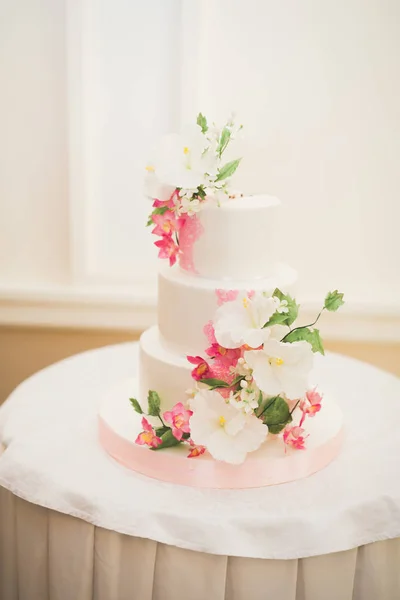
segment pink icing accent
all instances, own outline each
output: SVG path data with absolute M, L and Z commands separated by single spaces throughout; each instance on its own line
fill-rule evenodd
M 239 293 L 239 290 L 234 290 L 216 289 L 215 291 L 217 298 L 217 302 L 218 306 L 220 306 L 225 303 L 229 301 L 235 301 Z
M 205 334 L 210 345 L 211 345 L 218 342 L 217 341 L 215 337 L 215 332 L 214 328 L 213 321 L 209 320 L 206 324 L 203 329 L 204 334 Z
M 193 247 L 195 243 L 203 233 L 204 229 L 199 219 L 196 215 L 189 217 L 187 217 L 179 232 L 179 249 L 180 247 L 179 263 L 182 269 L 195 274 L 197 273 L 194 263 L 193 252 Z
M 196 461 L 188 460 L 185 454 L 168 450 L 153 452 L 121 437 L 99 416 L 99 435 L 100 443 L 107 452 L 122 465 L 141 474 L 160 480 L 177 484 L 202 488 L 239 489 L 261 487 L 294 481 L 309 476 L 327 466 L 340 452 L 344 438 L 343 428 L 335 436 L 318 447 L 301 452 L 294 451 L 285 454 L 283 448 L 281 457 L 279 453 L 266 459 L 264 455 L 257 459 L 250 456 L 242 465 L 232 465 L 214 460 L 207 452 L 197 457 Z M 281 439 L 276 439 L 272 439 L 266 443 L 282 444 Z

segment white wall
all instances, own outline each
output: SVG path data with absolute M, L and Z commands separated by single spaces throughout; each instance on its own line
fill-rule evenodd
M 154 320 L 156 262 L 151 238 L 143 226 L 148 205 L 141 195 L 141 170 L 149 144 L 158 134 L 179 128 L 181 121 L 201 110 L 221 120 L 234 108 L 246 126 L 245 159 L 237 181 L 248 191 L 266 191 L 278 195 L 284 203 L 281 219 L 282 256 L 301 273 L 298 295 L 308 308 L 315 304 L 326 289 L 335 286 L 345 290 L 349 304 L 331 336 L 400 339 L 399 208 L 400 171 L 396 163 L 400 148 L 400 47 L 396 29 L 400 14 L 400 4 L 394 0 L 342 0 L 337 2 L 253 0 L 153 0 L 146 2 L 99 0 L 0 0 L 0 135 L 0 321 L 60 324 L 143 327 Z

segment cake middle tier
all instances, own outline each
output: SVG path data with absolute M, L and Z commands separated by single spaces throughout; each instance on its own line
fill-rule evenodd
M 286 292 L 292 292 L 297 278 L 296 270 L 284 265 L 278 264 L 271 270 L 271 275 L 267 278 L 245 281 L 225 280 L 216 280 L 197 277 L 181 270 L 178 266 L 161 268 L 159 272 L 158 289 L 158 325 L 160 333 L 160 340 L 165 349 L 180 356 L 193 355 L 203 355 L 208 344 L 203 330 L 205 325 L 214 318 L 215 312 L 218 307 L 218 298 L 216 290 L 261 291 L 271 292 L 277 287 Z
M 141 336 L 140 341 L 139 368 L 139 399 L 143 407 L 147 409 L 147 398 L 149 390 L 153 390 L 157 392 L 161 398 L 163 411 L 169 410 L 178 402 L 184 402 L 187 398 L 186 391 L 194 387 L 194 382 L 191 376 L 191 371 L 193 367 L 187 360 L 185 356 L 179 356 L 167 350 L 161 342 L 158 327 L 154 326 L 145 331 Z

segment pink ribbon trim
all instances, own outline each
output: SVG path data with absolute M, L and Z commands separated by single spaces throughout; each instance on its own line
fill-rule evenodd
M 103 419 L 99 416 L 99 435 L 100 443 L 107 452 L 122 465 L 143 475 L 156 479 L 176 484 L 202 488 L 239 489 L 261 487 L 280 484 L 307 477 L 328 465 L 340 452 L 344 438 L 343 428 L 332 438 L 317 448 L 294 451 L 280 457 L 256 458 L 249 457 L 242 465 L 232 465 L 214 460 L 207 454 L 190 459 L 180 452 L 168 451 L 153 451 L 129 441 L 115 433 Z M 276 443 L 283 444 L 279 439 Z

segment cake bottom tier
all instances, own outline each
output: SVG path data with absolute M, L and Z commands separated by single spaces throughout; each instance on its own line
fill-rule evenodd
M 216 461 L 207 453 L 195 458 L 187 458 L 188 447 L 183 445 L 157 451 L 135 444 L 135 440 L 141 429 L 141 416 L 135 412 L 129 402 L 129 398 L 138 393 L 139 389 L 137 380 L 131 379 L 119 383 L 107 393 L 99 413 L 99 438 L 103 447 L 113 458 L 126 467 L 141 474 L 160 480 L 182 485 L 205 488 L 241 489 L 281 484 L 306 477 L 326 467 L 340 452 L 344 438 L 342 412 L 336 403 L 328 397 L 324 397 L 324 409 L 313 418 L 306 419 L 304 427 L 308 436 L 306 450 L 285 449 L 281 436 L 269 435 L 266 441 L 257 451 L 248 454 L 246 461 L 239 466 Z

